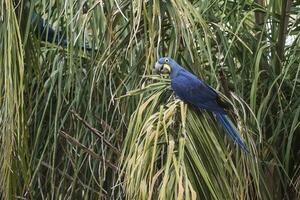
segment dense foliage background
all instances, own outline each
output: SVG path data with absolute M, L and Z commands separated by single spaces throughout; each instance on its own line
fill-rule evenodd
M 98 1 L 89 0 L 47 1 L 2 0 L 0 4 L 0 143 L 0 198 L 5 199 L 273 199 L 300 199 L 300 140 L 299 136 L 300 92 L 300 28 L 299 1 L 286 0 L 194 1 L 159 0 L 139 1 L 118 0 Z M 153 66 L 159 56 L 170 56 L 225 95 L 233 108 L 230 115 L 253 153 L 259 160 L 240 151 L 217 124 L 210 113 L 192 108 L 176 99 L 171 90 L 168 78 L 153 74 Z M 50 23 L 56 30 L 55 39 L 65 35 L 67 43 L 60 46 L 46 39 Z M 35 12 L 48 21 L 43 31 L 37 28 L 38 20 L 34 19 Z

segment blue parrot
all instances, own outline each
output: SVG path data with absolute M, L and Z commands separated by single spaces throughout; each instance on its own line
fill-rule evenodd
M 242 140 L 239 133 L 233 126 L 226 114 L 224 107 L 220 102 L 219 96 L 217 92 L 213 88 L 206 84 L 191 73 L 182 67 L 172 59 L 168 57 L 162 57 L 156 62 L 155 67 L 156 72 L 163 74 L 169 74 L 171 81 L 171 86 L 173 90 L 178 97 L 185 102 L 189 103 L 198 108 L 205 109 L 212 112 L 217 120 L 224 128 L 229 135 L 239 146 L 243 150 L 247 153 L 249 153 L 248 148 Z
M 43 19 L 34 9 L 32 13 L 32 18 L 31 18 L 33 26 L 34 25 L 36 25 L 35 31 L 38 37 L 39 36 L 40 36 L 42 41 L 48 42 L 50 43 L 54 43 L 61 46 L 66 47 L 68 43 L 67 40 L 67 39 L 62 33 L 58 32 L 51 27 L 51 23 L 50 25 L 45 19 Z
M 68 43 L 67 37 L 61 33 L 61 32 L 54 29 L 51 24 L 49 24 L 47 20 L 44 19 L 34 10 L 33 9 L 31 21 L 32 19 L 32 24 L 34 27 L 35 32 L 38 37 L 41 37 L 41 40 L 46 42 L 53 43 L 59 45 L 63 47 L 67 47 Z M 94 49 L 91 47 L 86 43 L 86 44 L 81 46 L 82 51 L 83 50 L 91 51 Z M 93 50 L 98 50 L 96 49 L 95 49 Z

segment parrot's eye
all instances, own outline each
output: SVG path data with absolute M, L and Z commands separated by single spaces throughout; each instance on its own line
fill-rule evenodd
M 165 60 L 165 63 L 168 63 L 169 61 L 169 59 L 167 57 Z

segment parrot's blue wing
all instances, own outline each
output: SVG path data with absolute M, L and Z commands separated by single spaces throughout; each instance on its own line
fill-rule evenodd
M 197 107 L 209 110 L 209 111 L 216 112 L 225 113 L 224 109 L 217 103 L 218 95 L 213 89 L 204 83 L 195 76 L 189 72 L 184 70 L 182 70 L 178 72 L 177 76 L 172 79 L 171 84 L 172 88 L 176 94 L 177 95 L 183 100 L 192 104 Z
M 215 116 L 218 121 L 224 128 L 228 134 L 239 146 L 242 149 L 249 154 L 249 150 L 242 140 L 237 130 L 233 127 L 228 118 L 224 109 L 218 102 L 218 95 L 216 91 L 212 88 L 204 83 L 195 76 L 189 72 L 185 70 L 181 70 L 177 72 L 176 76 L 172 78 L 171 83 L 172 88 L 176 94 L 184 101 L 192 104 L 197 107 L 205 109 L 214 113 Z

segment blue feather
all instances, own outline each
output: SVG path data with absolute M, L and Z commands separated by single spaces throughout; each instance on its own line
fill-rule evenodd
M 247 153 L 251 153 L 250 152 L 247 147 L 242 140 L 239 133 L 237 131 L 231 124 L 231 123 L 228 118 L 227 115 L 220 113 L 214 113 L 216 118 L 220 124 L 222 124 L 224 128 L 229 135 L 239 146 L 241 148 Z
M 163 66 L 163 64 L 168 64 L 171 68 L 170 74 L 171 82 L 171 86 L 176 95 L 182 100 L 191 104 L 198 108 L 205 109 L 213 113 L 218 121 L 224 128 L 229 135 L 239 146 L 244 152 L 250 153 L 247 147 L 241 138 L 238 132 L 231 123 L 229 119 L 223 106 L 219 104 L 218 99 L 218 93 L 212 88 L 199 79 L 193 74 L 188 71 L 182 67 L 171 58 L 160 58 L 156 65 L 159 66 Z

